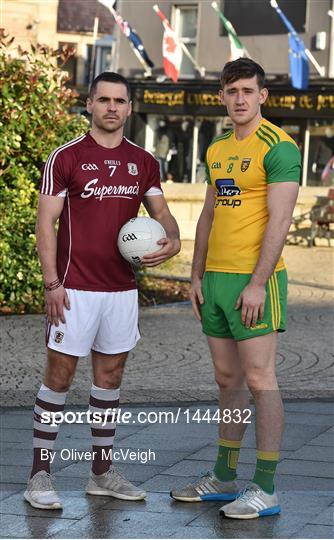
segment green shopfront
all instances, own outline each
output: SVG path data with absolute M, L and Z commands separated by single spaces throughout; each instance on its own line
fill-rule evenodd
M 134 115 L 132 117 L 129 136 L 137 143 L 153 153 L 159 161 L 163 180 L 177 182 L 200 183 L 204 182 L 204 164 L 206 149 L 214 137 L 231 128 L 231 123 L 225 107 L 221 105 L 218 95 L 219 88 L 216 81 L 188 81 L 178 84 L 131 80 Z M 267 119 L 280 126 L 297 142 L 303 154 L 303 166 L 301 184 L 305 186 L 326 186 L 322 173 L 326 165 L 334 153 L 334 84 L 331 80 L 311 82 L 308 92 L 296 91 L 289 87 L 272 83 L 268 84 L 269 96 L 263 108 L 263 114 Z

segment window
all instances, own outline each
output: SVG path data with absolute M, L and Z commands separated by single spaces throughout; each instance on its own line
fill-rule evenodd
M 269 0 L 221 0 L 220 8 L 227 19 L 231 22 L 239 36 L 286 34 L 287 30 L 276 11 L 271 6 Z M 294 27 L 297 32 L 301 33 L 305 32 L 306 12 L 306 0 L 279 0 L 279 6 Z M 222 25 L 221 25 L 221 35 L 227 35 Z
M 198 11 L 197 6 L 193 5 L 175 7 L 174 18 L 174 29 L 180 40 L 187 48 L 192 57 L 196 59 L 197 37 L 197 25 Z M 196 72 L 194 65 L 184 52 L 183 53 L 180 72 L 182 77 L 194 77 Z
M 334 124 L 330 121 L 326 121 L 321 125 L 316 121 L 309 126 L 310 135 L 309 156 L 308 163 L 307 184 L 309 186 L 334 185 L 334 177 L 333 173 L 324 176 L 324 171 L 331 158 L 334 156 Z
M 115 39 L 111 36 L 107 36 L 96 41 L 95 68 L 95 77 L 101 73 L 105 71 L 114 71 L 115 55 Z

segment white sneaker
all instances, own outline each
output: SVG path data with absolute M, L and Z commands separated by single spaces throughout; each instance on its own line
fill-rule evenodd
M 28 481 L 26 490 L 24 493 L 25 500 L 33 507 L 41 509 L 62 509 L 63 507 L 58 495 L 52 484 L 51 475 L 44 471 L 39 471 Z
M 92 495 L 101 495 L 112 496 L 118 499 L 127 500 L 141 500 L 145 498 L 146 492 L 138 488 L 127 480 L 112 466 L 107 472 L 101 475 L 95 475 L 92 471 L 86 489 L 86 493 Z
M 198 480 L 181 488 L 174 489 L 170 492 L 170 496 L 176 500 L 184 502 L 216 501 L 230 501 L 236 498 L 239 490 L 235 481 L 227 481 L 223 482 L 219 480 L 216 477 L 213 472 L 209 472 L 204 475 Z
M 220 514 L 229 518 L 240 519 L 251 519 L 266 516 L 272 516 L 280 513 L 280 507 L 277 495 L 275 492 L 271 495 L 263 491 L 260 487 L 253 483 L 245 488 L 238 496 L 235 501 L 226 505 L 221 507 Z

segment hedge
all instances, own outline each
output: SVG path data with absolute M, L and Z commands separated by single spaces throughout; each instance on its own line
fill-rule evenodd
M 5 313 L 23 313 L 40 311 L 43 306 L 43 288 L 42 277 L 36 251 L 35 229 L 36 211 L 40 170 L 50 152 L 55 148 L 83 133 L 88 130 L 88 123 L 84 116 L 70 114 L 78 95 L 66 86 L 67 76 L 62 67 L 74 51 L 65 47 L 57 51 L 41 45 L 32 46 L 28 52 L 17 47 L 13 55 L 13 38 L 9 39 L 2 29 L 0 35 L 0 103 L 2 114 L 0 125 L 0 263 L 1 267 L 0 276 L 1 289 L 0 296 L 0 312 Z

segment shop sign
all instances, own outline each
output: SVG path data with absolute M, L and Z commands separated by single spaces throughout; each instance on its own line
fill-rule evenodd
M 184 105 L 185 91 L 183 90 L 176 92 L 165 92 L 145 90 L 144 89 L 143 102 L 145 104 L 167 105 L 169 107 L 173 107 L 179 105 Z
M 334 109 L 334 95 L 317 94 L 281 95 L 270 94 L 265 102 L 264 107 L 295 110 L 296 109 L 303 109 L 317 111 L 325 109 Z
M 224 107 L 221 102 L 217 91 L 199 91 L 185 88 L 173 90 L 161 89 L 146 89 L 139 88 L 135 89 L 134 110 L 137 112 L 166 112 L 174 110 L 178 113 L 186 112 L 198 114 L 222 114 L 221 109 Z M 334 106 L 334 94 L 318 93 L 290 93 L 282 94 L 274 92 L 270 93 L 264 105 L 267 114 L 277 116 L 284 114 L 291 116 L 299 116 L 303 117 L 306 113 L 312 117 L 325 116 L 333 112 Z
M 143 99 L 143 104 L 151 104 L 166 105 L 170 107 L 187 105 L 208 106 L 220 106 L 222 105 L 218 94 L 210 92 L 191 92 L 183 90 L 179 92 L 164 92 L 144 90 Z

